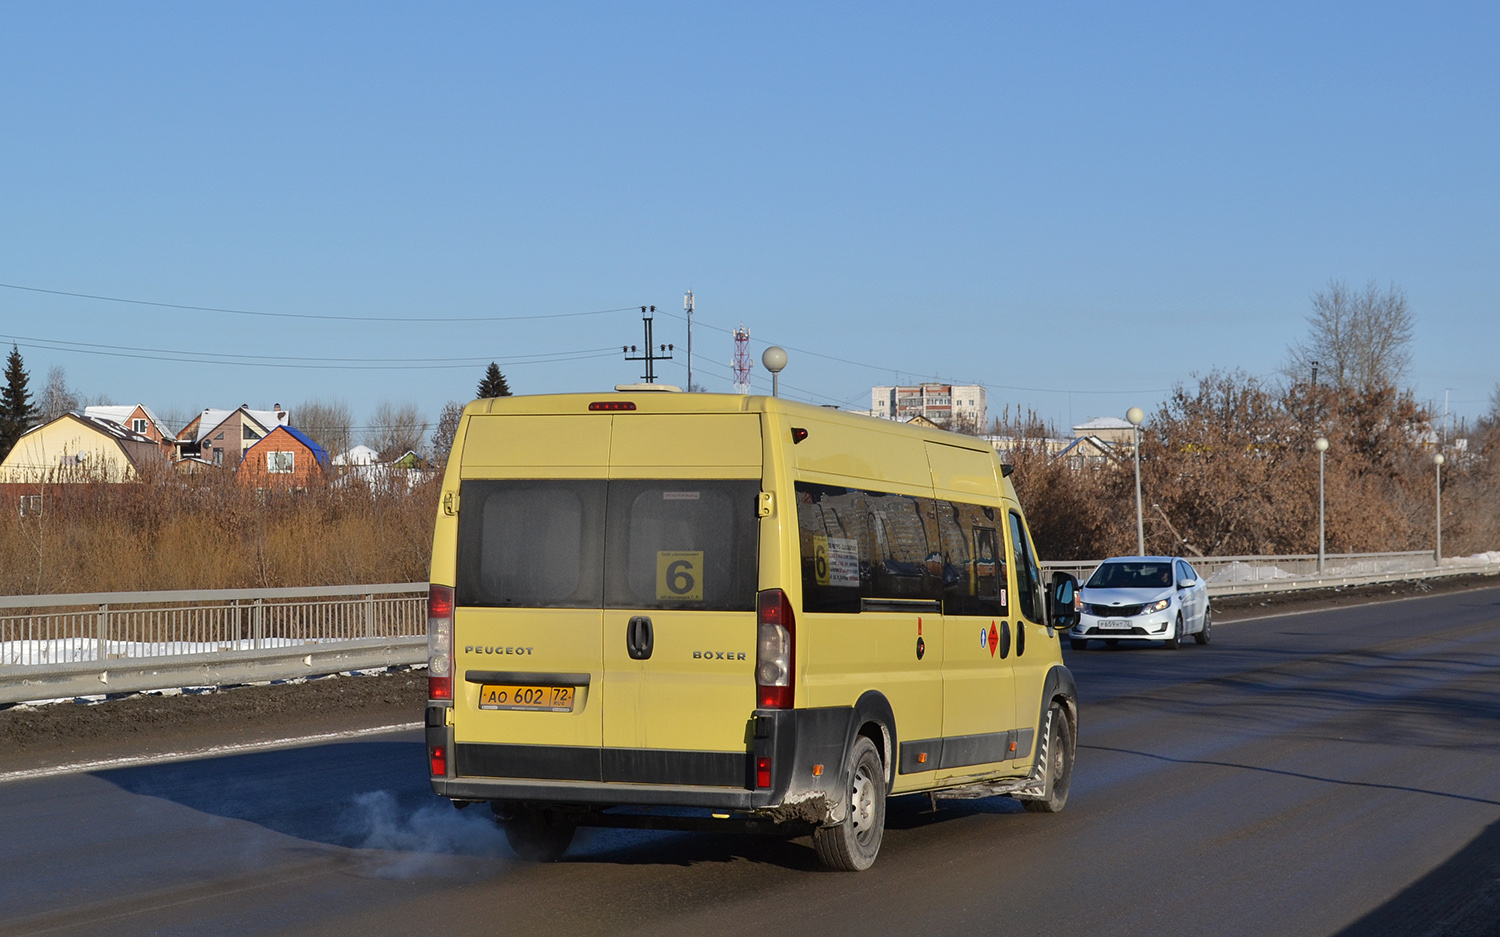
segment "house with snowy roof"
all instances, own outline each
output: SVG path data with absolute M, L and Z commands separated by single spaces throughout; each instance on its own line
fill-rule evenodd
M 409 451 L 396 459 L 389 461 L 382 461 L 377 451 L 367 446 L 357 445 L 330 460 L 336 476 L 332 483 L 336 487 L 347 487 L 353 484 L 362 483 L 373 488 L 399 483 L 409 490 L 432 476 L 433 472 L 428 462 L 413 451 Z
M 248 450 L 278 427 L 289 425 L 289 413 L 277 403 L 272 410 L 252 410 L 246 404 L 232 410 L 204 409 L 178 433 L 175 441 L 176 459 L 194 459 L 232 469 L 237 467 Z
M 260 489 L 282 488 L 293 489 L 306 488 L 313 481 L 322 477 L 329 461 L 328 453 L 322 446 L 301 431 L 289 425 L 279 425 L 246 449 L 236 471 L 236 482 Z
M 139 403 L 132 405 L 94 405 L 85 407 L 82 415 L 89 418 L 109 420 L 122 426 L 135 434 L 147 437 L 165 449 L 169 455 L 173 453 L 176 436 L 146 404 Z
M 1096 437 L 1106 443 L 1125 447 L 1127 452 L 1134 443 L 1134 426 L 1126 420 L 1116 417 L 1098 417 L 1072 427 L 1075 438 Z
M 27 483 L 122 482 L 138 480 L 155 466 L 166 466 L 166 459 L 159 443 L 145 435 L 133 432 L 116 421 L 70 413 L 26 431 L 0 464 L 0 483 Z

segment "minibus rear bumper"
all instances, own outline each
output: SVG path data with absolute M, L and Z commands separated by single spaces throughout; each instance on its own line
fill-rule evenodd
M 744 784 L 735 786 L 686 783 L 641 783 L 628 780 L 600 780 L 572 778 L 470 776 L 458 774 L 458 766 L 465 753 L 455 747 L 452 726 L 445 724 L 448 706 L 434 703 L 428 707 L 426 735 L 429 752 L 440 747 L 446 755 L 443 775 L 430 775 L 433 792 L 456 801 L 500 801 L 600 807 L 619 805 L 696 807 L 768 813 L 772 819 L 821 823 L 834 821 L 842 816 L 842 800 L 831 792 L 843 790 L 841 772 L 854 714 L 853 707 L 756 711 L 747 728 L 752 741 L 742 756 Z M 654 753 L 640 753 L 648 759 Z

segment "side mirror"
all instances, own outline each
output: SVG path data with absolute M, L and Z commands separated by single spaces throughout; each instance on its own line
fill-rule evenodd
M 1186 589 L 1196 585 L 1196 580 L 1192 579 L 1180 579 L 1177 584 L 1178 589 Z
M 1051 587 L 1048 593 L 1048 626 L 1058 630 L 1067 630 L 1073 628 L 1079 621 L 1080 601 L 1077 579 L 1070 574 L 1057 572 L 1052 575 Z

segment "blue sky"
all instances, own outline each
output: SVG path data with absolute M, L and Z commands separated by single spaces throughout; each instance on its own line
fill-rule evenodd
M 1172 384 L 1219 367 L 1272 376 L 1304 329 L 1309 295 L 1333 278 L 1401 285 L 1417 320 L 1411 381 L 1421 397 L 1475 416 L 1500 376 L 1500 211 L 1500 67 L 1496 8 L 1481 4 L 877 5 L 184 5 L 7 5 L 0 17 L 0 284 L 278 315 L 247 316 L 0 289 L 0 332 L 19 341 L 36 385 L 57 364 L 79 391 L 168 410 L 343 398 L 362 421 L 380 400 L 416 403 L 429 413 L 471 394 L 486 361 L 497 358 L 517 393 L 602 389 L 640 375 L 617 348 L 641 341 L 638 305 L 658 304 L 657 340 L 682 343 L 682 292 L 696 292 L 695 377 L 711 390 L 729 390 L 730 327 L 748 325 L 756 358 L 768 341 L 790 346 L 783 388 L 800 399 L 865 408 L 870 385 L 927 378 L 988 384 L 991 413 L 1021 405 L 1062 424 L 1158 403 Z M 375 322 L 289 316 L 488 320 Z M 681 350 L 662 377 L 683 382 Z

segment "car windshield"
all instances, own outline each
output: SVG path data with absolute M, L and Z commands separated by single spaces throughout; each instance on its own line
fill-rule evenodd
M 1158 589 L 1172 585 L 1172 563 L 1165 561 L 1149 562 L 1114 562 L 1102 564 L 1087 581 L 1084 588 L 1143 588 Z

